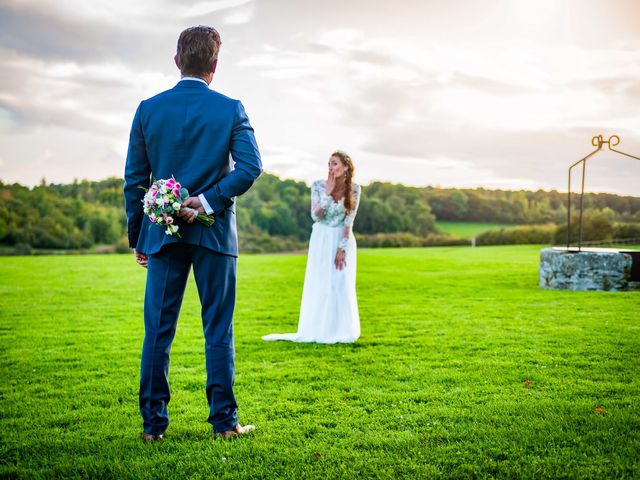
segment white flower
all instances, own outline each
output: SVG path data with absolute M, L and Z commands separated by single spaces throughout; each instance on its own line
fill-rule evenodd
M 179 227 L 175 225 L 168 225 L 166 230 L 165 233 L 167 235 L 172 235 L 178 232 Z
M 181 207 L 181 204 L 177 202 L 174 202 L 172 205 L 172 206 L 175 211 L 179 211 Z

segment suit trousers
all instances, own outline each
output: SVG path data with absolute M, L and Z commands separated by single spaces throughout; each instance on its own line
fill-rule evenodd
M 182 243 L 168 244 L 156 254 L 149 255 L 144 308 L 145 334 L 142 353 L 139 402 L 143 423 L 144 432 L 155 435 L 162 434 L 170 423 L 167 406 L 170 400 L 170 388 L 168 378 L 171 346 L 175 335 L 179 313 L 189 273 L 192 265 L 201 304 L 201 312 L 205 343 L 207 380 L 206 385 L 206 394 L 209 406 L 208 422 L 212 424 L 216 433 L 233 429 L 237 424 L 237 406 L 233 391 L 235 371 L 235 357 L 232 320 L 235 302 L 236 274 L 236 258 L 218 253 L 204 247 Z

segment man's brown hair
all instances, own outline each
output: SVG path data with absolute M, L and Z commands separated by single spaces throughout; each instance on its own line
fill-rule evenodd
M 221 41 L 220 35 L 214 28 L 207 26 L 194 26 L 185 30 L 180 34 L 177 45 L 177 55 L 179 62 L 181 72 L 183 76 L 204 76 L 211 72 L 213 62 L 217 59 Z

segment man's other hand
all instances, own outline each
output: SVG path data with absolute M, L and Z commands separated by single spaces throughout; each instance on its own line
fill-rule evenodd
M 145 268 L 147 268 L 148 264 L 148 257 L 146 254 L 140 253 L 138 252 L 134 249 L 133 253 L 137 263 L 141 266 Z

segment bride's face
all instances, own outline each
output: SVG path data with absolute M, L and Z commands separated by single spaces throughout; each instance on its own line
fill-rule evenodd
M 329 160 L 328 167 L 329 165 L 329 173 L 333 173 L 336 179 L 345 175 L 346 168 L 338 156 L 332 156 Z

